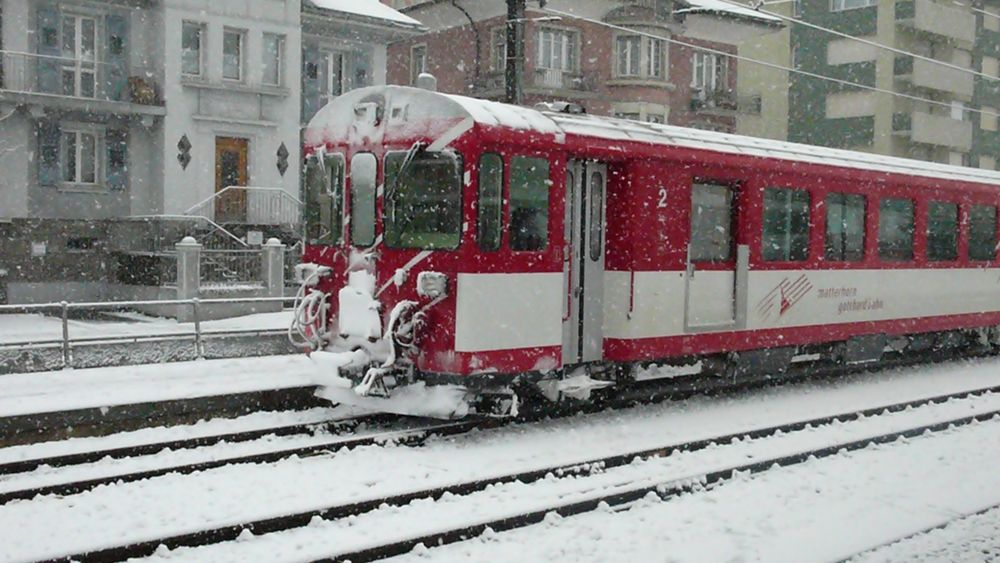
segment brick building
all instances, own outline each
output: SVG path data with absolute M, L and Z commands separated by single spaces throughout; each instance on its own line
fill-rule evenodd
M 589 113 L 733 132 L 740 112 L 759 112 L 761 98 L 736 96 L 736 60 L 698 47 L 736 54 L 739 43 L 753 36 L 777 31 L 783 26 L 779 20 L 713 0 L 641 0 L 628 2 L 600 0 L 551 0 L 547 7 L 579 17 L 556 17 L 529 4 L 525 25 L 524 104 L 558 100 L 580 103 Z M 423 70 L 437 76 L 439 91 L 500 100 L 504 90 L 506 3 L 493 0 L 422 0 L 385 0 L 425 25 L 430 32 L 389 46 L 387 82 L 411 85 Z

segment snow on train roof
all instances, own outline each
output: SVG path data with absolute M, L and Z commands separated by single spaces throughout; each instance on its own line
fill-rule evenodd
M 669 145 L 743 155 L 776 158 L 793 161 L 938 178 L 993 184 L 1000 184 L 1000 172 L 866 153 L 667 125 L 606 117 L 541 111 L 460 96 L 445 95 L 459 104 L 478 122 L 491 125 L 501 125 L 516 129 L 532 128 L 544 133 L 552 133 L 553 126 L 563 133 L 617 140 Z

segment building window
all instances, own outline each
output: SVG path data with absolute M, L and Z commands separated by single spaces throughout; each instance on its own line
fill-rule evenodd
M 620 77 L 644 77 L 658 79 L 664 77 L 665 41 L 654 39 L 638 35 L 620 35 L 616 37 L 615 44 L 616 75 Z
M 647 38 L 646 61 L 646 75 L 652 78 L 663 78 L 664 74 L 664 66 L 666 43 L 664 40 Z
M 996 158 L 991 156 L 985 155 L 979 155 L 979 168 L 989 170 L 996 170 Z
M 927 245 L 927 259 L 931 261 L 952 261 L 957 259 L 958 225 L 958 206 L 953 203 L 935 202 L 931 201 L 928 208 Z
M 182 74 L 192 76 L 201 76 L 203 65 L 203 40 L 205 32 L 205 28 L 203 24 L 192 22 L 184 22 L 182 29 Z
M 99 183 L 100 177 L 100 148 L 97 134 L 92 131 L 64 131 L 62 135 L 62 178 L 65 183 L 84 185 L 95 185 Z
M 98 35 L 98 26 L 96 18 L 76 15 L 62 15 L 62 54 L 63 60 L 59 61 L 62 69 L 62 95 L 70 96 L 92 98 L 96 97 L 96 75 Z
M 795 189 L 767 188 L 764 193 L 764 206 L 762 244 L 762 256 L 765 261 L 802 261 L 808 259 L 810 221 L 809 220 L 810 196 L 808 191 Z
M 831 0 L 831 11 L 835 12 L 873 6 L 877 5 L 877 0 Z
M 792 0 L 792 16 L 795 18 L 800 18 L 802 15 L 802 0 Z
M 275 34 L 263 33 L 263 73 L 262 82 L 267 85 L 278 86 L 282 85 L 283 79 L 282 65 L 283 66 L 285 40 L 284 36 Z
M 702 52 L 694 52 L 693 57 L 692 82 L 691 86 L 706 94 L 716 92 L 728 90 L 728 64 L 724 57 L 718 54 Z
M 410 83 L 415 85 L 420 74 L 427 72 L 427 45 L 417 45 L 412 47 L 411 52 Z
M 993 261 L 996 251 L 996 229 L 997 215 L 995 206 L 974 205 L 970 208 L 969 219 L 969 259 L 976 261 Z
M 244 54 L 244 48 L 246 32 L 242 30 L 225 29 L 224 33 L 223 42 L 223 79 L 239 81 L 243 80 Z
M 861 261 L 864 257 L 866 205 L 864 196 L 853 194 L 831 193 L 826 196 L 826 225 L 825 256 L 828 261 Z
M 622 77 L 641 76 L 641 36 L 618 36 L 616 41 L 617 59 L 617 74 Z
M 346 71 L 345 67 L 346 63 L 346 56 L 342 53 L 330 51 L 322 54 L 322 63 L 326 72 L 326 92 L 330 100 L 342 94 L 346 90 L 345 83 Z
M 897 261 L 913 260 L 914 220 L 914 205 L 912 200 L 904 199 L 887 199 L 881 200 L 879 210 L 878 248 L 879 256 L 882 260 Z
M 506 69 L 507 47 L 507 32 L 506 27 L 493 28 L 491 35 L 491 48 L 492 70 L 496 72 L 502 72 Z
M 968 121 L 968 111 L 967 111 L 964 103 L 960 101 L 954 100 L 951 103 L 950 111 L 950 115 L 951 119 L 961 121 Z
M 537 56 L 536 65 L 540 69 L 560 70 L 566 72 L 576 71 L 577 65 L 577 32 L 543 27 L 538 30 L 537 43 Z
M 515 157 L 511 160 L 510 176 L 510 249 L 517 251 L 537 251 L 544 250 L 548 243 L 549 189 L 551 182 L 549 178 L 549 163 L 545 158 Z

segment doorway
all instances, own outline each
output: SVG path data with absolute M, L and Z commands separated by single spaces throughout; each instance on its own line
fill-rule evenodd
M 225 190 L 232 186 L 247 186 L 248 180 L 248 149 L 249 143 L 247 139 L 224 137 L 216 137 L 216 186 L 215 190 L 218 195 L 215 201 L 215 221 L 221 224 L 228 223 L 245 223 L 247 219 L 247 191 L 238 189 Z

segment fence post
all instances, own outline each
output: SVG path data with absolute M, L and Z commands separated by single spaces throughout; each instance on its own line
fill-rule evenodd
M 69 337 L 68 320 L 68 304 L 65 300 L 60 302 L 61 311 L 62 333 L 63 341 L 62 345 L 63 365 L 64 370 L 72 367 L 72 361 Z
M 283 297 L 285 281 L 284 278 L 285 271 L 284 264 L 286 247 L 278 238 L 270 238 L 262 247 L 262 276 L 266 291 L 266 296 L 272 298 Z M 278 302 L 276 311 L 281 309 L 281 304 Z
M 200 271 L 200 257 L 202 246 L 193 237 L 187 236 L 175 245 L 177 260 L 177 300 L 189 300 L 199 297 L 201 276 Z M 182 306 L 177 312 L 178 320 L 183 322 L 187 316 L 187 307 Z
M 195 331 L 195 339 L 196 355 L 198 359 L 204 359 L 204 351 L 200 323 L 200 300 L 196 297 L 191 300 L 193 320 Z

